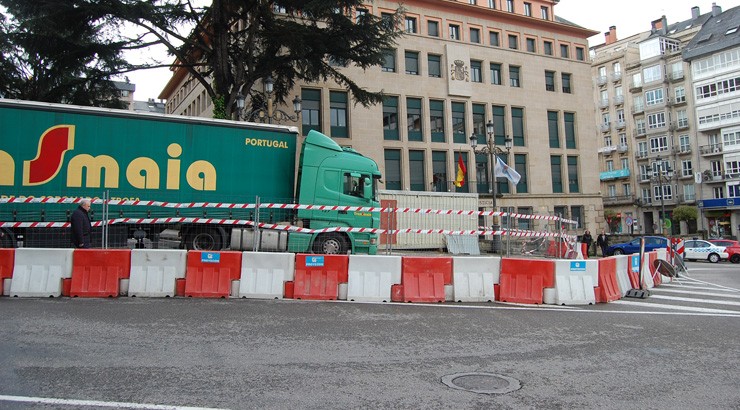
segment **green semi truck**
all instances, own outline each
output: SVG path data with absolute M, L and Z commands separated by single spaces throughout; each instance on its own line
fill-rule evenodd
M 113 204 L 104 208 L 101 201 L 93 202 L 92 220 L 116 220 L 94 244 L 106 243 L 110 247 L 173 247 L 210 250 L 231 248 L 342 254 L 347 252 L 376 254 L 378 234 L 363 232 L 313 232 L 320 229 L 338 227 L 379 228 L 379 213 L 350 210 L 334 210 L 259 208 L 242 204 L 285 204 L 378 207 L 377 188 L 381 175 L 375 162 L 313 130 L 303 140 L 300 155 L 296 155 L 299 136 L 296 128 L 262 124 L 0 99 L 0 198 L 7 199 L 0 202 L 0 247 L 70 247 L 69 229 L 41 227 L 23 222 L 67 222 L 76 205 L 68 203 L 22 203 L 7 198 L 53 197 L 107 199 Z M 248 225 L 233 221 L 255 221 L 278 225 L 278 229 L 255 231 Z M 126 201 L 159 201 L 177 206 L 126 205 Z M 197 218 L 211 223 L 170 222 L 179 218 Z M 312 231 L 297 232 L 286 230 L 285 226 L 298 226 Z

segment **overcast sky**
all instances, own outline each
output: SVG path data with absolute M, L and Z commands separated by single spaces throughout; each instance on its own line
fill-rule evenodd
M 588 0 L 561 0 L 554 10 L 557 15 L 579 25 L 600 32 L 589 39 L 589 46 L 597 45 L 604 42 L 604 34 L 612 24 L 617 27 L 617 35 L 619 39 L 650 29 L 650 22 L 666 14 L 668 24 L 690 19 L 692 6 L 698 6 L 702 14 L 710 12 L 713 1 L 707 0 L 626 0 L 610 1 Z M 167 68 L 130 73 L 128 77 L 137 87 L 134 96 L 136 100 L 156 99 L 171 76 L 170 72 Z M 147 59 L 153 55 L 167 63 L 167 58 L 162 50 L 157 50 L 132 56 L 134 60 Z M 740 0 L 718 0 L 717 4 L 726 10 L 740 5 Z

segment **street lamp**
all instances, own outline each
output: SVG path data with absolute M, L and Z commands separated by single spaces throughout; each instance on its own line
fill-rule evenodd
M 658 170 L 657 171 L 657 178 L 661 195 L 660 197 L 661 203 L 660 233 L 663 236 L 665 236 L 665 232 L 664 222 L 666 218 L 664 199 L 665 194 L 664 187 L 664 180 L 669 183 L 673 176 L 673 171 L 670 166 L 666 167 L 666 176 L 663 175 L 662 165 L 663 161 L 659 155 L 656 160 Z
M 493 210 L 496 211 L 496 205 L 497 187 L 495 181 L 495 159 L 497 154 L 502 153 L 509 154 L 513 144 L 513 140 L 508 136 L 505 137 L 505 152 L 496 146 L 494 134 L 494 124 L 490 120 L 486 125 L 486 133 L 488 137 L 484 144 L 487 144 L 478 149 L 478 139 L 475 133 L 471 134 L 470 139 L 470 144 L 475 154 L 483 154 L 488 155 L 488 167 L 487 172 L 489 187 L 489 192 L 492 196 L 492 200 Z
M 263 80 L 264 88 L 263 99 L 256 104 L 253 99 L 253 109 L 247 113 L 243 115 L 244 120 L 251 121 L 258 119 L 262 122 L 266 121 L 271 125 L 273 121 L 277 122 L 286 121 L 298 122 L 299 117 L 302 109 L 301 106 L 302 101 L 298 95 L 292 100 L 294 116 L 282 110 L 274 107 L 274 81 L 270 75 Z M 240 93 L 237 96 L 236 104 L 240 114 L 244 111 L 246 97 Z

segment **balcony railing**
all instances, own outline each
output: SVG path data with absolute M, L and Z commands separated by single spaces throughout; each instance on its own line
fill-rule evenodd
M 628 146 L 627 144 L 619 144 L 617 147 L 618 152 L 623 153 L 627 152 L 629 147 Z
M 646 136 L 646 129 L 644 128 L 638 128 L 633 134 L 635 138 L 638 138 Z
M 609 145 L 611 146 L 605 146 L 598 149 L 598 153 L 604 155 L 610 155 L 617 150 L 617 146 L 613 145 Z
M 603 203 L 605 204 L 612 205 L 630 203 L 630 204 L 634 202 L 634 195 L 629 194 L 631 195 L 611 196 L 607 196 L 603 197 Z
M 648 152 L 646 151 L 639 151 L 635 153 L 635 158 L 638 160 L 644 159 L 648 158 Z
M 600 128 L 601 132 L 603 132 L 605 133 L 610 131 L 610 123 L 603 123 L 605 124 L 601 124 Z
M 641 105 L 636 105 L 632 107 L 632 114 L 639 114 L 644 112 L 645 111 L 645 107 L 644 104 L 639 104 Z
M 668 73 L 667 76 L 669 80 L 669 81 L 673 82 L 681 80 L 684 78 L 684 72 L 685 71 L 682 70 L 678 71 L 673 71 Z
M 686 154 L 690 154 L 692 151 L 692 150 L 691 146 L 676 146 L 674 147 L 673 148 L 673 152 L 680 155 Z
M 598 86 L 602 86 L 606 84 L 607 82 L 607 76 L 598 76 L 596 80 Z
M 623 129 L 626 127 L 626 122 L 622 120 L 623 121 L 617 121 L 616 123 L 616 127 L 618 130 Z
M 681 130 L 688 129 L 689 127 L 689 121 L 687 120 L 679 120 L 677 121 L 676 122 L 676 128 L 677 130 Z
M 613 72 L 611 76 L 613 82 L 616 82 L 621 81 L 622 77 L 622 73 L 620 72 Z
M 601 108 L 605 108 L 609 107 L 609 100 L 607 99 L 602 99 L 601 101 L 600 99 L 599 106 Z
M 618 95 L 614 97 L 614 104 L 617 105 L 623 105 L 624 101 L 624 96 L 622 95 Z
M 632 92 L 638 92 L 642 90 L 643 85 L 641 81 L 636 82 L 634 81 L 630 83 L 630 85 L 629 90 Z
M 718 144 L 713 144 L 705 145 L 700 147 L 700 153 L 705 156 L 718 155 L 722 153 L 723 151 L 723 147 L 721 143 L 716 143 Z

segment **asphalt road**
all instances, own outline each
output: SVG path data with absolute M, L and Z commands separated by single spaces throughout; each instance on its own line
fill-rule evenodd
M 669 409 L 740 408 L 740 265 L 691 263 L 688 277 L 655 290 L 648 299 L 624 299 L 616 303 L 579 307 L 528 307 L 495 303 L 465 304 L 368 304 L 341 302 L 121 298 L 117 299 L 0 299 L 0 409 L 67 409 L 124 408 L 161 409 L 188 406 L 204 408 L 274 408 L 278 409 L 377 408 L 439 409 L 452 408 L 664 408 Z M 478 372 L 496 374 L 519 380 L 520 389 L 504 394 L 482 394 L 454 389 L 441 382 L 446 375 Z M 456 380 L 464 387 L 483 389 L 506 386 L 502 379 L 473 376 Z

